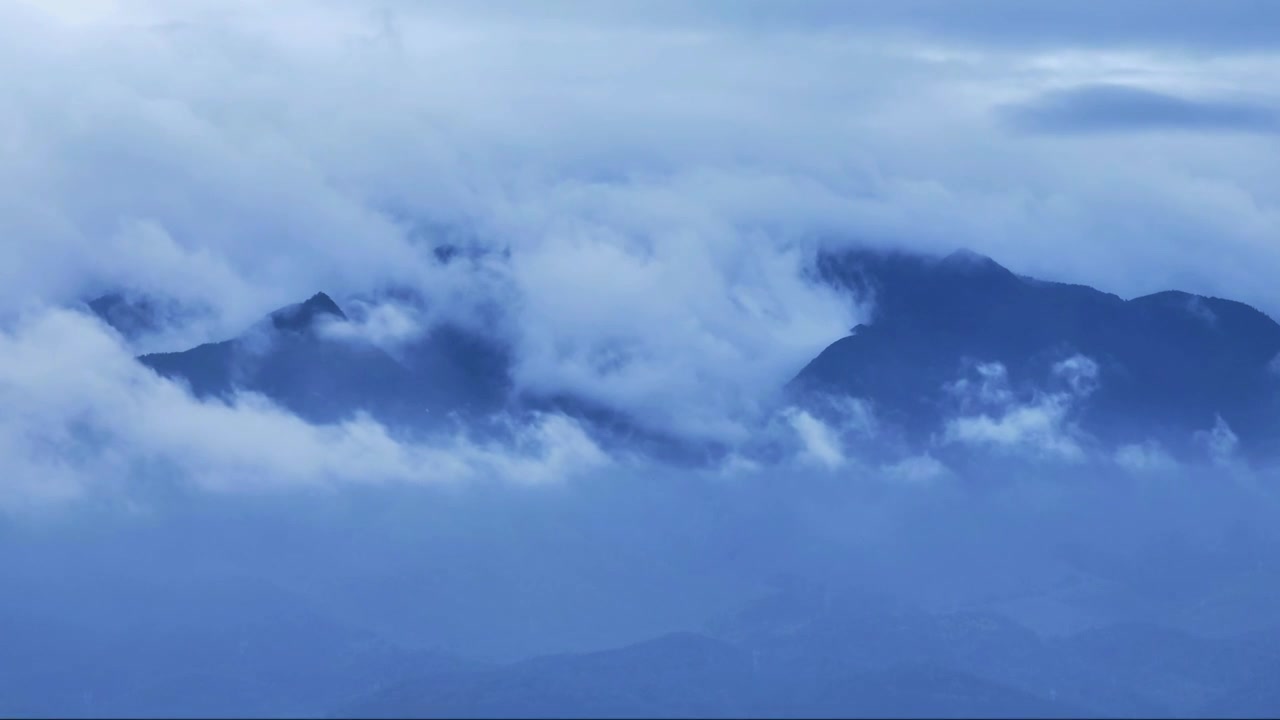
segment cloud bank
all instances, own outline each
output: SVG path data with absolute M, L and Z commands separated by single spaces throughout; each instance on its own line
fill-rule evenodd
M 129 498 L 131 486 L 170 485 L 259 495 L 288 489 L 325 490 L 352 484 L 445 484 L 463 482 L 557 483 L 606 466 L 612 462 L 575 421 L 559 415 L 543 416 L 512 426 L 506 442 L 472 440 L 465 432 L 425 441 L 393 437 L 385 427 L 362 415 L 332 425 L 312 425 L 252 394 L 240 394 L 229 401 L 197 400 L 184 388 L 145 369 L 94 319 L 68 311 L 52 311 L 25 319 L 11 331 L 0 334 L 0 395 L 7 410 L 0 425 L 6 468 L 0 487 L 0 509 L 45 508 L 60 501 L 117 493 Z
M 934 251 L 970 246 L 1021 272 L 1136 295 L 1170 287 L 1240 299 L 1280 314 L 1280 295 L 1262 268 L 1280 265 L 1276 135 L 1260 130 L 1273 98 L 1278 14 L 1253 2 L 1165 3 L 1129 0 L 1086 12 L 1074 3 L 877 2 L 544 4 L 369 1 L 273 3 L 121 0 L 110 3 L 17 3 L 0 10 L 0 88 L 10 100 L 0 115 L 7 161 L 0 171 L 0 308 L 14 353 L 61 352 L 14 323 L 31 313 L 123 287 L 193 308 L 187 322 L 148 340 L 147 350 L 177 349 L 234 335 L 267 312 L 324 290 L 348 306 L 371 303 L 347 338 L 391 346 L 446 319 L 498 334 L 515 348 L 515 382 L 538 393 L 575 393 L 662 430 L 730 443 L 741 441 L 763 398 L 871 310 L 806 280 L 815 247 L 856 243 Z M 1053 406 L 960 433 L 1057 432 Z M 376 430 L 353 424 L 343 439 L 358 457 L 384 441 Z M 99 381 L 146 383 L 107 364 Z M 1009 128 L 1009 108 L 1040 131 Z M 371 475 L 398 475 L 405 456 Z M 321 430 L 288 426 L 304 442 Z M 443 263 L 441 244 L 464 249 Z

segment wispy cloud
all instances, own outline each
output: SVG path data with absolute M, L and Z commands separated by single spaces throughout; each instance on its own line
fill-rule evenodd
M 1011 385 L 1007 370 L 1002 363 L 978 363 L 972 371 L 976 378 L 962 378 L 944 388 L 959 401 L 962 412 L 946 421 L 940 440 L 944 444 L 957 444 L 995 449 L 999 451 L 1072 462 L 1086 461 L 1088 437 L 1071 421 L 1075 407 L 1098 387 L 1099 369 L 1093 359 L 1080 355 L 1073 355 L 1054 364 L 1049 376 L 1064 382 L 1068 388 L 1064 391 L 1034 390 L 1029 398 L 1020 398 Z
M 1091 85 L 1063 90 L 1051 91 L 1023 103 L 1003 108 L 1004 118 L 1017 130 L 1036 133 L 1069 134 L 1148 132 L 1164 131 L 1274 133 L 1280 132 L 1280 110 L 1271 106 L 1238 101 L 1187 98 L 1147 89 L 1120 85 Z

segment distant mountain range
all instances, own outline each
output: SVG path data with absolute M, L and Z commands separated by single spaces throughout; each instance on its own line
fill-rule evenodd
M 857 591 L 815 587 L 787 588 L 761 599 L 727 622 L 703 633 L 677 633 L 609 651 L 548 656 L 505 665 L 436 669 L 411 676 L 340 708 L 340 717 L 923 717 L 1143 717 L 1264 716 L 1276 709 L 1275 694 L 1266 684 L 1280 655 L 1266 640 L 1275 633 L 1208 639 L 1153 625 L 1123 624 L 1096 628 L 1066 637 L 1046 638 L 1000 616 L 981 612 L 930 614 Z
M 272 585 L 241 578 L 197 582 L 184 578 L 119 583 L 118 568 L 84 577 L 23 578 L 22 593 L 12 593 L 0 601 L 0 715 L 7 717 L 284 717 L 317 716 L 354 696 L 373 692 L 405 674 L 454 665 L 452 658 L 408 650 L 316 611 L 302 598 Z
M 1272 717 L 1280 706 L 1273 679 L 1280 656 L 1277 629 L 1202 636 L 1154 623 L 1117 622 L 1062 636 L 1044 636 L 989 610 L 927 612 L 915 606 L 854 587 L 787 579 L 702 630 L 678 632 L 608 650 L 547 655 L 506 663 L 486 662 L 402 647 L 316 610 L 312 602 L 272 584 L 236 576 L 202 580 L 184 577 L 110 585 L 102 580 L 117 567 L 81 575 L 63 575 L 46 569 L 0 600 L 0 667 L 0 715 L 30 717 L 455 717 L 462 718 L 709 717 Z
M 787 387 L 790 401 L 831 422 L 839 423 L 831 398 L 857 398 L 866 403 L 882 427 L 914 451 L 961 441 L 1000 450 L 1016 444 L 1019 433 L 1065 432 L 1071 448 L 1154 448 L 1172 458 L 1203 458 L 1232 449 L 1252 459 L 1280 456 L 1280 374 L 1280 324 L 1243 303 L 1170 291 L 1128 300 L 1085 286 L 1043 281 L 1017 275 L 990 259 L 964 250 L 944 257 L 856 249 L 820 255 L 814 279 L 873 302 L 873 317 L 827 347 Z M 320 292 L 304 302 L 274 312 L 235 338 L 178 352 L 144 355 L 139 360 L 163 375 L 184 381 L 201 397 L 222 396 L 238 388 L 262 393 L 307 419 L 330 422 L 362 409 L 389 423 L 410 428 L 437 427 L 451 419 L 474 419 L 505 409 L 557 409 L 587 419 L 595 428 L 673 450 L 681 441 L 635 425 L 621 412 L 575 397 L 538 398 L 517 395 L 510 382 L 511 350 L 500 341 L 453 325 L 442 325 L 391 354 L 374 346 L 333 339 L 323 332 L 324 325 L 348 320 L 341 307 Z M 90 302 L 91 310 L 126 334 L 148 326 L 148 305 L 110 296 Z M 684 448 L 685 457 L 715 455 L 715 448 Z M 958 427 L 950 421 L 968 416 L 971 424 Z

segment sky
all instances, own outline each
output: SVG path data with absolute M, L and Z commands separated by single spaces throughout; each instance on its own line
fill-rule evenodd
M 855 245 L 938 253 L 967 247 L 1027 276 L 1086 284 L 1129 298 L 1170 288 L 1242 300 L 1280 319 L 1280 3 L 1269 0 L 643 0 L 12 0 L 0 4 L 0 576 L 9 603 L 103 627 L 167 612 L 197 626 L 225 608 L 190 577 L 223 585 L 268 581 L 327 614 L 413 646 L 498 658 L 619 646 L 725 616 L 781 576 L 867 584 L 942 611 L 1011 597 L 1009 615 L 1041 632 L 1070 632 L 1099 618 L 1166 619 L 1183 597 L 1219 598 L 1202 625 L 1275 626 L 1278 468 L 1246 467 L 1225 421 L 1193 436 L 1206 462 L 1195 466 L 1154 443 L 1104 447 L 1074 423 L 1107 380 L 1102 359 L 1067 355 L 1046 364 L 1034 392 L 998 357 L 963 366 L 938 395 L 952 412 L 926 448 L 900 448 L 891 423 L 855 397 L 800 408 L 777 405 L 782 387 L 813 358 L 875 312 L 874 298 L 852 297 L 812 281 L 815 251 Z M 360 412 L 334 423 L 311 423 L 252 393 L 202 401 L 138 363 L 135 355 L 234 337 L 272 311 L 325 291 L 353 320 L 322 327 L 326 340 L 397 348 L 448 320 L 510 343 L 514 384 L 536 393 L 576 395 L 625 414 L 641 427 L 731 448 L 721 465 L 677 468 L 608 442 L 567 414 L 498 417 L 491 435 L 462 427 L 411 437 Z M 83 300 L 116 290 L 148 295 L 173 314 L 158 332 L 127 340 L 81 310 Z M 254 600 L 225 610 L 252 618 Z M 444 264 L 440 244 L 464 249 Z M 968 466 L 957 446 L 981 449 Z
M 516 383 L 536 391 L 572 391 L 691 436 L 735 439 L 745 432 L 739 420 L 871 309 L 809 282 L 803 272 L 816 246 L 858 244 L 941 252 L 967 246 L 1029 276 L 1089 284 L 1128 297 L 1171 288 L 1243 300 L 1280 317 L 1280 163 L 1280 90 L 1280 6 L 1260 0 L 1115 0 L 1103 6 L 1056 0 L 542 2 L 20 0 L 0 8 L 0 244 L 0 395 L 9 409 L 0 440 L 24 470 L 0 484 L 0 506 L 17 507 L 77 494 L 87 480 L 126 474 L 140 463 L 175 463 L 213 488 L 230 476 L 419 480 L 420 453 L 436 453 L 450 480 L 530 461 L 548 478 L 610 462 L 571 422 L 555 418 L 527 429 L 530 444 L 513 458 L 463 438 L 439 447 L 403 447 L 364 420 L 316 428 L 250 397 L 230 406 L 197 402 L 131 364 L 130 354 L 229 337 L 276 308 L 324 291 L 343 301 L 407 288 L 427 299 L 425 318 L 387 306 L 370 333 L 411 334 L 444 317 L 486 327 L 514 343 Z M 59 309 L 120 287 L 171 299 L 191 313 L 144 347 L 126 345 L 94 323 Z M 477 261 L 441 265 L 431 250 L 442 241 L 484 249 Z M 842 461 L 820 442 L 806 444 L 818 464 Z M 292 439 L 269 448 L 256 439 L 269 433 Z M 796 415 L 797 433 L 821 433 Z

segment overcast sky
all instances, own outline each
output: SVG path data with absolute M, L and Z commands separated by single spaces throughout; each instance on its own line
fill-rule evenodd
M 0 308 L 8 344 L 44 342 L 22 357 L 100 346 L 65 339 L 87 331 L 40 312 L 111 288 L 130 287 L 210 310 L 169 342 L 184 344 L 231 335 L 264 313 L 322 290 L 340 298 L 398 287 L 416 288 L 448 315 L 494 300 L 506 309 L 502 331 L 518 344 L 517 380 L 528 387 L 577 390 L 687 432 L 733 436 L 732 410 L 777 386 L 860 318 L 865 309 L 804 282 L 800 273 L 815 242 L 857 242 L 940 251 L 969 246 L 1024 274 L 1091 284 L 1127 297 L 1170 288 L 1241 299 L 1280 316 L 1280 89 L 1280 4 L 1262 0 L 1112 0 L 1106 4 L 1043 0 L 452 2 L 372 0 L 19 0 L 0 7 L 0 244 Z M 445 238 L 510 251 L 482 268 L 438 266 L 430 245 Z M 35 407 L 44 402 L 11 360 L 0 383 Z M 623 352 L 623 368 L 605 377 L 594 360 L 603 352 Z

